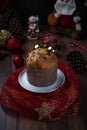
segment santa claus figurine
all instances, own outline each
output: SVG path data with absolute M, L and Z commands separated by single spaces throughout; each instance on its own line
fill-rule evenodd
M 57 32 L 68 35 L 70 35 L 74 38 L 77 38 L 79 34 L 81 31 L 81 26 L 80 21 L 81 23 L 81 17 L 79 15 L 79 10 L 76 4 L 75 0 L 57 0 L 54 6 L 54 12 L 51 13 L 48 17 L 48 23 L 53 26 L 57 25 L 56 26 L 56 28 Z

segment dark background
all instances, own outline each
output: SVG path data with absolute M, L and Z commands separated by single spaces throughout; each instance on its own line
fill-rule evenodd
M 57 0 L 0 0 L 0 13 L 2 16 L 2 12 L 3 12 L 7 11 L 5 10 L 8 5 L 8 3 L 11 4 L 12 2 L 13 6 L 15 6 L 19 13 L 21 17 L 22 21 L 22 23 L 26 25 L 28 21 L 28 17 L 30 17 L 32 15 L 37 15 L 38 13 L 39 19 L 39 24 L 47 24 L 47 18 L 50 13 L 54 10 L 54 5 L 56 1 Z M 84 32 L 85 30 L 87 33 L 87 5 L 85 8 L 84 4 L 86 0 L 75 0 L 78 8 L 79 8 L 79 10 L 81 18 L 81 24 Z M 3 7 L 4 4 L 4 9 Z M 1 22 L 1 18 L 0 20 Z
M 16 7 L 18 11 L 19 11 L 22 18 L 23 22 L 24 23 L 28 22 L 28 18 L 30 15 L 34 15 L 38 14 L 39 18 L 40 22 L 39 20 L 40 24 L 47 24 L 47 16 L 53 11 L 54 5 L 56 1 L 57 0 L 14 0 L 14 3 L 13 3 Z
M 53 11 L 55 2 L 57 1 L 55 0 L 14 0 L 13 5 L 14 3 L 14 5 L 20 13 L 23 23 L 23 24 L 27 24 L 28 20 L 28 18 L 30 15 L 34 15 L 38 14 L 40 22 L 39 20 L 40 25 L 41 24 L 47 24 L 47 18 L 49 14 Z M 81 20 L 82 18 L 81 22 L 83 30 L 83 31 L 87 31 L 87 7 L 84 7 L 84 4 L 85 0 L 76 0 L 76 4 L 78 5 L 80 12 Z
M 83 31 L 86 32 L 87 32 L 87 7 L 84 6 L 84 4 L 86 0 L 75 0 L 80 12 L 81 19 L 81 23 Z

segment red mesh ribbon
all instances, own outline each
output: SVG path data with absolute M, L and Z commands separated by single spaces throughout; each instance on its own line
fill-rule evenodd
M 18 81 L 18 76 L 22 70 L 23 70 L 27 67 L 24 67 L 20 69 L 17 70 L 8 77 L 3 86 L 2 90 L 0 94 L 0 103 L 4 106 L 15 111 L 20 113 L 31 118 L 40 120 L 51 121 L 60 119 L 64 117 L 72 115 L 76 115 L 78 113 L 79 103 L 78 105 L 79 92 L 80 94 L 79 88 L 80 84 L 75 72 L 74 72 L 70 66 L 66 65 L 61 62 L 58 63 L 58 68 L 64 72 L 65 76 L 65 82 L 61 87 L 54 91 L 49 93 L 36 93 L 30 92 L 21 87 Z

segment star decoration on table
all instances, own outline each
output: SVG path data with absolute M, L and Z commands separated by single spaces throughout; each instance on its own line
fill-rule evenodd
M 41 106 L 42 107 L 39 107 L 35 108 L 35 111 L 39 113 L 39 120 L 43 119 L 44 118 L 52 119 L 51 118 L 51 113 L 54 109 L 54 107 L 49 105 L 49 103 L 45 102 L 43 102 Z

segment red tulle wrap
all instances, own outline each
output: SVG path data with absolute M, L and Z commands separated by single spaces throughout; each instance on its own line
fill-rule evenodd
M 61 87 L 54 91 L 49 93 L 34 93 L 24 89 L 24 88 L 21 87 L 18 81 L 18 77 L 21 71 L 25 69 L 26 67 L 21 68 L 12 73 L 7 79 L 4 84 L 1 92 L 0 93 L 0 104 L 1 104 L 5 107 L 20 113 L 24 115 L 37 120 L 46 121 L 54 121 L 68 116 L 77 115 L 77 114 L 79 110 L 79 100 L 80 88 L 79 90 L 80 84 L 79 79 L 78 79 L 76 74 L 73 69 L 69 66 L 59 61 L 58 64 L 58 68 L 64 73 L 65 77 L 65 82 Z

